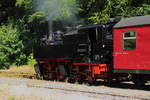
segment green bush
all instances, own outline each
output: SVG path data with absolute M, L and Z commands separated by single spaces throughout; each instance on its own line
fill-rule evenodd
M 13 64 L 18 65 L 23 64 L 26 58 L 25 54 L 22 53 L 22 52 L 24 48 L 23 41 L 19 38 L 21 38 L 20 35 L 21 37 L 20 32 L 18 26 L 13 24 L 13 22 L 9 22 L 9 23 L 5 25 L 1 25 L 0 28 L 0 68 L 9 68 L 9 66 Z
M 37 63 L 35 59 L 34 60 L 33 55 L 32 52 L 28 58 L 28 60 L 27 64 L 31 66 L 33 66 Z

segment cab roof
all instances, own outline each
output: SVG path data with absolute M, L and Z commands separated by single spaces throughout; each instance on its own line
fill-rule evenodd
M 95 28 L 102 26 L 101 24 L 93 24 L 95 25 L 91 25 L 81 26 L 75 30 L 69 32 L 65 34 L 64 35 L 64 36 L 68 36 L 72 35 L 81 34 L 80 32 L 79 34 L 79 30 L 84 30 L 88 29 Z M 82 32 L 82 34 L 83 34 L 83 33 Z

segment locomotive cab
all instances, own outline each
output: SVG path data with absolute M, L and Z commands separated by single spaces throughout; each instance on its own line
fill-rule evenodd
M 112 22 L 108 23 L 102 24 L 100 26 L 100 24 L 89 26 L 85 26 L 80 28 L 79 31 L 80 32 L 86 32 L 88 34 L 90 49 L 90 54 L 89 56 L 91 63 L 104 64 L 110 64 L 114 63 L 112 62 L 113 56 L 112 58 L 113 54 L 112 55 L 113 51 L 113 34 L 112 29 L 114 25 L 117 22 Z

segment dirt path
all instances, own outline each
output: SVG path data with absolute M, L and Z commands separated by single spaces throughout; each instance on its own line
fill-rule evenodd
M 132 89 L 127 88 L 133 85 L 132 84 L 127 86 L 124 83 L 123 88 L 120 83 L 120 86 L 122 87 L 112 87 L 114 88 L 103 86 L 90 86 L 74 84 L 57 82 L 45 81 L 37 80 L 23 79 L 15 78 L 11 78 L 1 77 L 0 80 L 0 100 L 150 100 L 150 94 L 149 85 L 146 89 L 142 90 Z

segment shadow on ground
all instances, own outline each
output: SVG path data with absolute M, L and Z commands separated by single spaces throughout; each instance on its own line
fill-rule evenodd
M 109 87 L 116 88 L 129 89 L 141 90 L 150 91 L 150 84 L 145 84 L 147 85 L 141 86 L 139 87 L 134 84 L 131 82 L 125 82 L 117 83 L 113 82 L 111 85 L 107 85 Z M 106 85 L 105 84 L 106 83 L 99 81 L 98 82 L 97 81 L 95 85 L 94 83 L 94 86 Z

